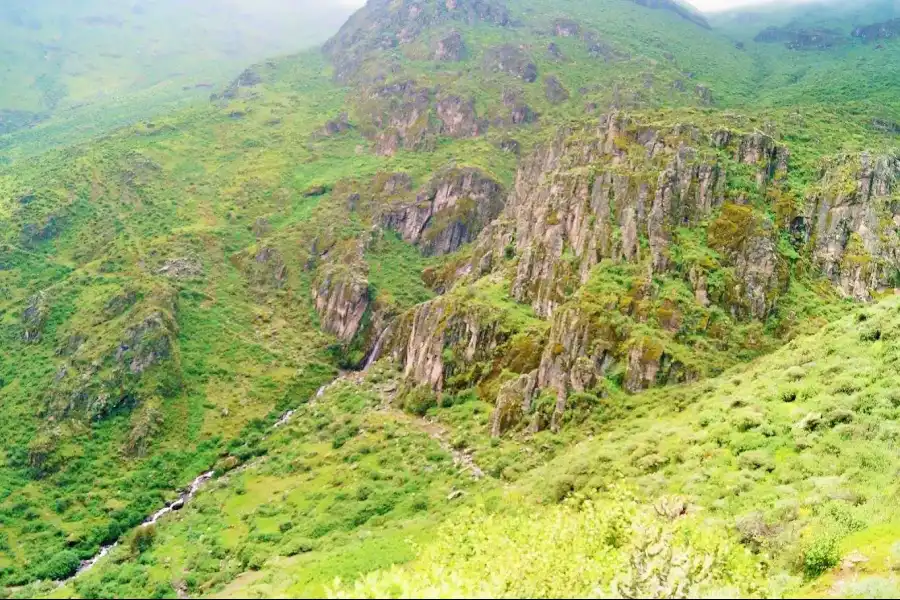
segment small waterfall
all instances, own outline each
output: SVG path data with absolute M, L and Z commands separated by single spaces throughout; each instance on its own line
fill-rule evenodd
M 273 429 L 276 429 L 286 424 L 293 416 L 295 412 L 294 410 L 289 410 L 285 412 L 273 426 Z
M 367 358 L 363 370 L 364 371 L 368 370 L 375 361 L 377 361 L 380 356 L 385 341 L 391 330 L 391 325 L 385 328 L 379 336 L 372 351 Z

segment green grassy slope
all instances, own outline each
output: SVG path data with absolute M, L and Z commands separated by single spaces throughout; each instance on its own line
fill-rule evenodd
M 533 593 L 555 596 L 560 589 L 577 596 L 641 581 L 643 595 L 660 593 L 655 583 L 681 583 L 696 592 L 799 596 L 888 597 L 896 594 L 897 529 L 896 512 L 896 337 L 900 323 L 900 302 L 892 299 L 856 311 L 812 336 L 794 341 L 776 353 L 705 383 L 609 401 L 606 424 L 519 480 L 506 503 L 490 503 L 485 516 L 460 515 L 443 528 L 440 538 L 407 567 L 370 576 L 357 586 L 344 584 L 343 593 L 358 597 L 418 595 L 433 590 L 493 595 Z M 667 555 L 641 550 L 641 538 L 656 520 L 665 540 L 684 560 L 713 557 L 711 572 L 698 576 L 659 571 L 652 558 Z M 615 528 L 617 522 L 627 533 L 618 543 L 588 538 L 598 554 L 592 555 L 555 528 Z M 544 568 L 512 568 L 524 544 L 535 557 L 551 557 Z M 477 526 L 480 535 L 471 540 L 460 527 Z M 531 499 L 523 509 L 514 500 L 520 493 Z M 552 506 L 564 500 L 571 505 L 562 511 Z M 594 506 L 583 504 L 585 496 L 593 498 Z M 545 440 L 534 440 L 534 451 Z
M 452 514 L 439 549 L 474 517 L 456 515 L 456 506 L 524 504 L 490 534 L 504 536 L 532 509 L 548 520 L 571 518 L 577 532 L 581 512 L 540 506 L 625 477 L 635 489 L 635 499 L 600 497 L 646 528 L 660 494 L 681 494 L 716 524 L 735 525 L 757 503 L 767 507 L 749 535 L 738 529 L 698 545 L 732 544 L 705 585 L 735 584 L 746 593 L 761 593 L 764 574 L 817 577 L 833 563 L 851 533 L 890 523 L 876 473 L 893 458 L 867 463 L 855 445 L 877 428 L 888 387 L 890 302 L 861 320 L 832 326 L 842 346 L 821 334 L 711 381 L 632 396 L 622 393 L 622 365 L 611 369 L 598 387 L 576 395 L 561 432 L 490 439 L 489 418 L 500 386 L 538 360 L 551 323 L 509 296 L 516 256 L 488 277 L 446 291 L 440 305 L 486 315 L 504 337 L 497 356 L 466 365 L 462 348 L 443 348 L 442 358 L 456 370 L 443 395 L 413 390 L 386 364 L 366 382 L 354 378 L 307 405 L 315 390 L 364 358 L 370 329 L 347 344 L 324 332 L 313 299 L 322 266 L 343 258 L 365 275 L 371 302 L 362 322 L 396 316 L 444 291 L 439 284 L 474 255 L 471 244 L 445 257 L 429 257 L 381 227 L 380 210 L 393 200 L 377 192 L 390 173 L 405 174 L 412 199 L 447 167 L 475 168 L 508 190 L 515 184 L 519 155 L 504 149 L 515 139 L 524 158 L 568 129 L 573 145 L 585 140 L 599 112 L 620 111 L 639 124 L 619 138 L 623 171 L 655 183 L 658 167 L 629 136 L 646 127 L 665 132 L 766 131 L 790 151 L 790 170 L 764 193 L 755 182 L 755 165 L 740 164 L 729 150 L 700 147 L 727 167 L 726 206 L 672 231 L 672 270 L 648 276 L 648 259 L 595 265 L 583 283 L 565 291 L 567 307 L 584 307 L 626 333 L 665 344 L 707 376 L 770 351 L 849 310 L 811 262 L 809 248 L 791 242 L 789 224 L 805 198 L 821 191 L 820 172 L 833 155 L 893 148 L 897 134 L 873 123 L 897 117 L 896 81 L 889 78 L 900 44 L 851 41 L 841 49 L 799 54 L 779 44 L 738 48 L 725 30 L 709 30 L 668 10 L 653 10 L 629 1 L 526 0 L 509 4 L 511 25 L 439 19 L 409 44 L 384 42 L 404 31 L 389 11 L 384 29 L 351 37 L 364 60 L 339 83 L 340 56 L 311 52 L 256 64 L 242 86 L 216 90 L 216 101 L 139 122 L 92 142 L 0 169 L 0 422 L 0 584 L 11 587 L 65 576 L 107 541 L 127 541 L 94 571 L 57 591 L 49 584 L 10 590 L 17 595 L 131 596 L 189 594 L 322 595 L 332 582 L 412 560 L 437 533 L 435 526 Z M 778 235 L 776 252 L 785 286 L 777 309 L 758 321 L 728 307 L 735 270 L 722 239 L 737 214 Z M 411 80 L 430 97 L 459 96 L 489 126 L 474 137 L 439 130 L 434 109 L 410 128 L 409 147 L 376 154 L 377 140 L 404 102 L 377 92 Z M 151 539 L 132 541 L 133 527 L 199 473 L 214 466 L 223 473 L 249 461 L 253 464 L 215 484 L 181 515 L 159 524 Z M 533 85 L 485 64 L 500 44 L 523 44 L 540 75 Z M 871 387 L 833 387 L 842 352 L 855 356 Z M 692 264 L 709 269 L 711 290 L 726 300 L 702 304 L 687 283 Z M 442 552 L 425 550 L 423 573 L 398 574 L 400 587 L 420 594 Z M 431 60 L 435 43 L 458 30 L 467 50 L 457 62 Z M 487 476 L 477 484 L 452 466 L 454 453 L 470 448 Z M 512 125 L 503 97 L 508 90 L 540 116 L 535 122 Z M 624 535 L 621 545 L 600 539 L 597 548 L 626 563 L 639 540 Z M 861 59 L 879 69 L 868 88 L 858 88 L 848 67 Z M 811 507 L 820 483 L 846 488 L 822 510 Z M 534 580 L 535 588 L 587 593 L 585 581 L 570 573 L 563 588 Z M 270 436 L 269 428 L 284 410 L 302 406 L 293 425 Z M 562 37 L 553 31 L 564 17 L 593 35 Z M 548 97 L 543 77 L 553 75 L 569 93 L 563 100 Z M 673 525 L 681 537 L 706 528 L 701 518 Z M 812 466 L 813 458 L 847 450 L 847 460 Z M 556 399 L 542 394 L 534 411 L 551 413 Z M 348 127 L 334 135 L 325 130 L 344 113 Z M 794 79 L 781 69 L 794 60 L 805 75 Z M 795 431 L 794 423 L 817 411 L 819 421 Z M 794 514 L 777 502 L 791 496 L 800 504 Z M 479 567 L 463 564 L 457 567 L 475 582 Z M 18 133 L 45 144 L 40 128 Z M 724 565 L 733 565 L 741 578 L 720 577 Z M 846 364 L 848 381 L 864 379 Z M 703 466 L 709 477 L 689 481 Z M 397 3 L 373 2 L 371 12 Z M 564 58 L 546 52 L 552 42 Z
M 268 457 L 220 482 L 177 518 L 159 524 L 149 549 L 122 548 L 95 572 L 78 579 L 66 592 L 78 595 L 140 595 L 175 582 L 191 592 L 223 597 L 321 595 L 327 590 L 342 597 L 497 595 L 576 595 L 632 589 L 645 595 L 661 593 L 654 585 L 683 584 L 696 593 L 758 595 L 864 595 L 897 592 L 892 574 L 896 562 L 895 473 L 895 349 L 892 342 L 900 327 L 898 300 L 859 309 L 814 335 L 797 340 L 771 355 L 702 383 L 633 396 L 610 396 L 587 422 L 559 433 L 492 441 L 473 427 L 491 408 L 473 398 L 430 410 L 424 420 L 387 408 L 397 386 L 394 372 L 383 368 L 336 385 L 298 412 L 291 425 L 262 443 Z M 659 570 L 667 554 L 647 553 L 646 540 L 661 540 L 683 560 L 712 561 L 708 571 L 691 576 Z M 468 470 L 451 465 L 450 446 L 466 450 L 489 476 L 475 481 Z M 839 569 L 842 559 L 866 558 Z M 647 572 L 631 572 L 640 563 Z
M 203 99 L 251 62 L 321 44 L 345 20 L 351 8 L 304 1 L 299 3 L 230 1 L 222 3 L 203 0 L 123 3 L 95 0 L 75 4 L 55 1 L 36 3 L 12 0 L 0 6 L 0 52 L 4 65 L 0 95 L 0 156 L 10 158 L 80 141 L 151 114 L 160 113 L 186 103 Z

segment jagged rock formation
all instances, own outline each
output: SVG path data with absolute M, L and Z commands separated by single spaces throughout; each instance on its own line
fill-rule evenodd
M 900 17 L 887 21 L 859 27 L 855 28 L 851 35 L 854 37 L 859 38 L 866 42 L 874 40 L 890 39 L 895 37 L 900 36 Z
M 505 354 L 515 330 L 507 315 L 479 297 L 464 292 L 440 297 L 419 306 L 401 316 L 392 327 L 384 350 L 401 365 L 404 376 L 419 385 L 425 385 L 438 392 L 448 387 L 456 388 L 477 383 L 487 374 L 482 371 L 492 369 L 490 362 L 498 355 Z
M 491 48 L 485 53 L 484 64 L 485 68 L 490 71 L 505 73 L 529 83 L 536 82 L 538 75 L 538 68 L 525 51 L 518 47 L 511 45 L 505 45 Z
M 371 54 L 375 51 L 393 48 L 412 43 L 426 30 L 444 23 L 456 21 L 467 23 L 484 22 L 503 27 L 511 25 L 510 15 L 504 4 L 497 0 L 446 0 L 439 2 L 420 2 L 416 0 L 372 0 L 362 9 L 352 16 L 340 31 L 323 48 L 335 67 L 335 79 L 341 82 L 347 82 L 355 78 L 365 78 L 366 62 L 372 60 Z
M 813 259 L 822 270 L 846 295 L 859 299 L 869 299 L 873 291 L 897 286 L 900 269 L 900 213 L 896 193 L 900 184 L 900 155 L 876 155 L 864 154 L 841 157 L 824 169 L 818 188 L 807 201 L 807 213 L 798 217 L 794 225 L 813 245 Z
M 596 128 L 566 132 L 522 162 L 504 212 L 481 233 L 467 267 L 456 267 L 457 291 L 406 314 L 392 333 L 394 356 L 403 362 L 405 375 L 438 391 L 458 385 L 450 379 L 464 370 L 467 382 L 483 380 L 491 374 L 476 370 L 476 364 L 508 362 L 510 332 L 495 327 L 497 315 L 476 310 L 458 298 L 473 281 L 508 282 L 511 298 L 529 305 L 548 329 L 527 367 L 517 366 L 517 376 L 497 389 L 498 406 L 491 427 L 498 434 L 527 419 L 531 430 L 560 427 L 571 394 L 602 394 L 603 379 L 616 373 L 625 389 L 634 392 L 661 384 L 689 381 L 703 374 L 706 365 L 692 360 L 681 336 L 698 316 L 718 305 L 735 319 L 765 319 L 787 286 L 787 273 L 778 250 L 776 228 L 765 215 L 746 205 L 746 198 L 725 188 L 728 169 L 750 172 L 760 194 L 779 184 L 789 165 L 785 148 L 759 132 L 739 135 L 722 129 L 707 134 L 694 127 L 679 125 L 667 130 L 646 127 L 618 114 L 602 118 Z M 710 290 L 707 261 L 673 256 L 680 228 L 696 227 L 709 220 L 708 242 L 729 275 L 724 285 Z M 646 270 L 644 277 L 633 272 L 631 285 L 612 295 L 594 293 L 592 280 L 616 263 Z M 659 295 L 652 277 L 675 277 L 690 294 L 678 302 Z M 391 217 L 392 227 L 418 229 L 431 208 L 425 202 L 419 212 L 405 211 Z M 640 324 L 653 322 L 660 333 L 649 336 Z M 540 398 L 553 398 L 551 408 Z
M 319 258 L 320 262 L 313 282 L 312 293 L 316 311 L 319 315 L 322 329 L 334 335 L 344 343 L 349 343 L 359 331 L 370 302 L 368 275 L 368 268 L 363 258 L 363 246 L 354 240 L 347 240 L 330 248 Z
M 466 52 L 466 47 L 463 39 L 461 35 L 458 31 L 453 31 L 439 40 L 436 44 L 434 51 L 433 58 L 438 61 L 453 62 L 458 62 L 464 59 Z
M 62 359 L 46 400 L 49 413 L 57 418 L 80 413 L 90 418 L 100 418 L 124 404 L 136 405 L 148 397 L 173 395 L 180 389 L 180 371 L 173 363 L 177 346 L 177 291 L 168 287 L 158 287 L 146 292 L 141 302 L 133 291 L 111 298 L 103 309 L 108 320 L 100 329 L 87 332 L 71 332 L 57 352 Z
M 504 215 L 506 233 L 493 229 L 500 242 L 485 237 L 480 241 L 474 265 L 480 270 L 501 259 L 507 239 L 515 239 L 518 264 L 511 291 L 518 301 L 531 303 L 537 314 L 548 318 L 565 297 L 566 288 L 585 282 L 591 269 L 603 259 L 640 260 L 648 249 L 651 268 L 656 272 L 664 272 L 668 265 L 667 249 L 672 228 L 699 221 L 724 202 L 725 167 L 714 157 L 686 144 L 700 142 L 700 132 L 691 129 L 681 132 L 684 140 L 675 145 L 665 143 L 663 132 L 642 128 L 619 117 L 604 118 L 586 142 L 567 142 L 567 135 L 523 162 Z M 720 135 L 714 143 L 721 146 L 735 145 L 735 161 L 748 165 L 760 165 L 760 184 L 784 168 L 785 154 L 770 138 L 753 134 L 733 143 L 728 135 Z M 649 241 L 647 250 L 640 248 L 639 236 Z M 634 154 L 625 150 L 633 144 Z
M 381 220 L 384 227 L 397 231 L 405 241 L 415 244 L 427 255 L 449 254 L 464 244 L 473 241 L 483 228 L 499 214 L 504 204 L 504 190 L 498 183 L 479 170 L 468 168 L 452 168 L 436 175 L 428 185 L 418 193 L 414 200 L 405 200 L 389 206 L 382 215 Z

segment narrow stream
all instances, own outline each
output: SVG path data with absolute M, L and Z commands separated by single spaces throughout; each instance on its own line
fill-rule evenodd
M 182 492 L 176 499 L 155 513 L 138 526 L 138 529 L 147 527 L 156 524 L 161 518 L 170 513 L 181 510 L 202 488 L 212 480 L 215 471 L 209 471 L 196 477 L 187 489 Z M 111 544 L 101 547 L 98 553 L 91 558 L 83 561 L 74 575 L 58 582 L 59 587 L 64 585 L 84 573 L 90 570 L 102 559 L 121 543 L 117 541 Z M 295 413 L 295 410 L 287 410 L 271 428 L 275 430 L 289 422 Z M 323 396 L 327 386 L 322 386 L 316 393 L 317 398 Z
M 186 490 L 175 500 L 158 511 L 138 526 L 138 529 L 147 527 L 155 524 L 164 516 L 172 512 L 180 510 L 199 492 L 201 488 L 211 480 L 214 474 L 213 470 L 196 477 L 187 490 Z M 110 553 L 113 549 L 119 545 L 119 540 L 114 543 L 101 547 L 100 551 L 92 558 L 82 562 L 76 573 L 69 578 L 60 582 L 60 585 L 64 584 L 94 567 L 99 561 Z

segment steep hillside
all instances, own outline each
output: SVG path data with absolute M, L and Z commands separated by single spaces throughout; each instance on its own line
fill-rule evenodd
M 318 45 L 341 26 L 351 10 L 349 6 L 304 1 L 296 2 L 230 0 L 226 2 L 157 0 L 122 3 L 105 0 L 86 0 L 75 3 L 48 0 L 38 3 L 19 0 L 6 0 L 0 7 L 0 53 L 3 57 L 4 70 L 0 95 L 0 161 L 96 136 L 118 126 L 203 98 L 248 63 Z
M 865 526 L 880 524 L 886 500 L 864 481 L 878 466 L 834 462 L 835 472 L 804 472 L 806 462 L 850 448 L 853 434 L 838 428 L 870 417 L 826 417 L 832 409 L 871 414 L 838 398 L 861 399 L 867 386 L 831 391 L 825 348 L 871 358 L 875 388 L 888 364 L 890 303 L 871 311 L 854 346 L 841 316 L 893 294 L 900 276 L 896 79 L 891 78 L 900 42 L 851 35 L 845 46 L 810 49 L 734 39 L 680 2 L 540 0 L 370 0 L 321 50 L 258 63 L 213 92 L 209 104 L 141 122 L 86 145 L 48 153 L 0 172 L 0 419 L 9 425 L 0 434 L 0 582 L 17 595 L 322 595 L 340 576 L 339 592 L 381 595 L 392 582 L 416 595 L 434 589 L 433 568 L 460 569 L 470 577 L 439 593 L 501 594 L 477 574 L 490 563 L 440 552 L 473 521 L 492 520 L 498 548 L 514 548 L 523 515 L 537 510 L 536 533 L 562 518 L 577 538 L 591 512 L 533 504 L 583 490 L 624 518 L 621 535 L 590 541 L 581 552 L 609 554 L 591 585 L 639 596 L 664 592 L 611 578 L 609 566 L 648 560 L 643 529 L 698 543 L 672 546 L 703 572 L 680 589 L 708 593 L 733 585 L 745 595 L 793 590 L 832 567 L 850 528 L 832 530 L 826 513 L 764 514 L 757 533 L 713 530 L 751 512 L 744 500 L 775 504 L 792 484 L 805 495 L 810 477 L 846 477 L 857 498 L 834 498 L 873 510 Z M 145 528 L 134 528 L 209 468 L 218 476 L 182 513 Z M 544 595 L 589 593 L 577 571 L 551 582 L 543 569 L 523 580 Z M 739 377 L 738 392 L 768 394 L 729 404 L 748 424 L 715 411 Z M 80 564 L 117 539 L 123 542 L 89 571 L 56 589 Z M 862 90 L 846 71 L 854 59 L 881 66 Z M 792 361 L 790 396 L 764 387 L 782 380 L 766 369 Z M 421 562 L 353 588 L 358 575 L 415 559 Z M 788 424 L 820 412 L 800 449 Z M 682 511 L 654 510 L 663 494 L 684 496 Z M 789 524 L 797 536 L 771 546 L 768 531 Z M 785 78 L 772 70 L 793 61 L 810 77 Z M 691 481 L 694 460 L 712 470 L 702 483 Z M 427 542 L 438 536 L 438 546 L 421 554 L 405 540 Z M 766 588 L 765 576 L 786 573 L 782 588 Z M 668 427 L 681 433 L 667 442 L 651 438 Z M 874 3 L 866 19 L 892 18 Z M 496 540 L 467 540 L 478 553 Z M 727 543 L 707 566 L 699 557 Z M 620 479 L 631 492 L 605 494 Z

